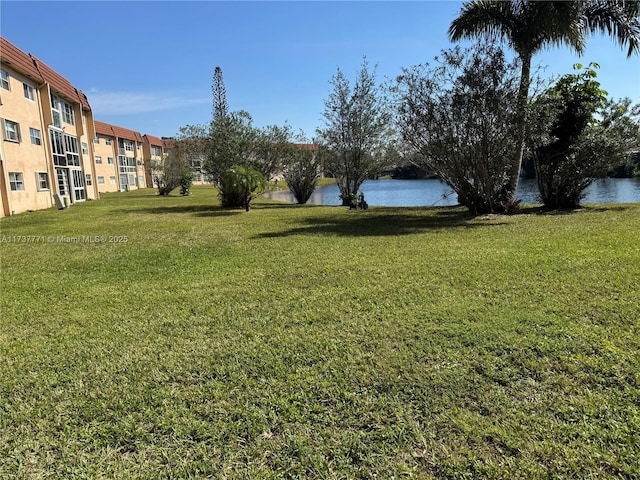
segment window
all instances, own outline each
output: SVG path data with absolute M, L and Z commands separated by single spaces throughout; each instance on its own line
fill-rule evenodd
M 112 142 L 110 138 L 105 138 L 105 144 L 108 145 L 112 145 Z
M 74 125 L 74 116 L 73 107 L 69 104 L 65 102 L 62 102 L 63 110 L 62 114 L 63 118 L 63 121 L 71 125 Z
M 56 130 L 50 129 L 50 135 L 52 150 L 54 165 L 61 166 L 66 166 L 67 163 L 63 145 L 63 140 L 61 132 Z
M 44 191 L 49 190 L 49 186 L 48 173 L 46 172 L 36 172 L 36 178 L 38 187 L 38 191 Z
M 118 163 L 120 167 L 126 167 L 128 172 L 135 172 L 136 168 L 136 162 L 135 158 L 122 155 L 118 155 Z
M 61 101 L 56 96 L 52 95 L 51 100 L 52 115 L 53 125 L 56 127 L 61 128 Z
M 68 124 L 75 125 L 73 107 L 68 103 L 62 100 L 58 97 L 52 94 L 51 100 L 53 123 L 55 127 L 61 127 L 61 119 Z
M 143 186 L 144 184 L 144 178 L 143 176 L 139 176 L 138 179 L 138 184 L 139 186 Z
M 0 70 L 0 84 L 1 88 L 8 90 L 10 90 L 7 71 L 3 70 Z
M 105 183 L 105 181 L 104 176 L 98 176 L 97 179 L 98 184 L 101 185 Z
M 41 135 L 40 130 L 35 129 L 30 127 L 29 132 L 30 130 L 30 135 L 31 143 L 34 145 L 40 145 L 42 144 L 41 139 Z
M 82 152 L 83 154 L 87 154 L 89 153 L 88 148 L 88 144 L 84 142 L 83 141 L 81 145 L 82 147 Z
M 24 95 L 28 100 L 35 101 L 35 89 L 31 86 L 25 83 L 23 83 L 23 87 Z
M 24 189 L 23 174 L 20 172 L 9 172 L 10 189 L 13 191 L 23 191 Z
M 76 201 L 82 201 L 86 200 L 85 181 L 83 176 L 82 171 L 73 169 L 70 170 L 72 182 L 73 190 L 74 197 Z
M 5 126 L 5 139 L 11 141 L 16 142 L 20 142 L 20 131 L 19 124 L 15 122 L 6 119 L 4 120 Z
M 65 134 L 64 137 L 65 150 L 66 152 L 67 165 L 72 166 L 80 166 L 79 154 L 78 151 L 77 138 L 71 135 Z
M 161 157 L 162 155 L 162 148 L 157 146 L 152 146 L 151 149 L 151 153 L 153 156 L 157 156 Z
M 68 169 L 64 168 L 56 168 L 56 174 L 58 185 L 58 193 L 61 195 L 66 195 L 69 193 L 68 171 Z
M 92 178 L 91 174 L 86 174 L 86 185 L 88 186 L 92 186 Z
M 114 163 L 114 158 L 112 157 L 108 157 L 108 163 L 109 165 L 113 165 Z
M 94 144 L 99 144 L 99 137 L 95 137 L 94 140 Z
M 110 176 L 110 183 L 112 184 L 116 184 L 116 177 L 114 176 Z
M 95 156 L 95 163 L 98 164 L 102 164 L 102 157 L 100 156 Z

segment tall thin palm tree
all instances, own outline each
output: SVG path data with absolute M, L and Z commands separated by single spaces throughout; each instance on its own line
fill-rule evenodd
M 452 41 L 475 38 L 499 39 L 505 41 L 515 50 L 521 61 L 521 75 L 516 108 L 517 115 L 516 124 L 517 148 L 510 160 L 510 176 L 506 194 L 506 202 L 514 202 L 525 143 L 526 109 L 528 98 L 532 57 L 541 50 L 555 46 L 567 45 L 579 54 L 583 52 L 588 34 L 599 32 L 608 34 L 622 46 L 628 48 L 627 57 L 640 52 L 640 1 L 537 1 L 515 0 L 507 1 L 477 0 L 465 3 L 458 17 L 451 23 L 448 33 Z

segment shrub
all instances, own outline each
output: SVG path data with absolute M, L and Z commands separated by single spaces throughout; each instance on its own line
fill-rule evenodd
M 258 171 L 252 168 L 240 165 L 236 165 L 226 170 L 223 174 L 219 184 L 219 194 L 221 201 L 223 207 L 243 207 L 249 212 L 251 200 L 266 187 L 266 182 L 263 175 Z

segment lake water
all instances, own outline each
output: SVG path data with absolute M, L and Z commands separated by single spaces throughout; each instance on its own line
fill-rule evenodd
M 457 195 L 446 185 L 437 179 L 415 180 L 368 180 L 364 182 L 361 189 L 369 206 L 448 206 L 457 204 Z M 606 178 L 597 180 L 587 188 L 582 204 L 595 203 L 613 203 L 640 202 L 640 178 L 636 177 L 628 179 L 618 179 Z M 320 205 L 341 205 L 338 189 L 336 185 L 317 188 L 307 204 Z M 524 204 L 536 204 L 540 203 L 535 179 L 522 179 L 519 185 L 517 196 Z M 266 194 L 268 198 L 295 203 L 293 195 L 288 191 L 279 191 Z

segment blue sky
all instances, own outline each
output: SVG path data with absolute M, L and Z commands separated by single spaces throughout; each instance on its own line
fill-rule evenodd
M 0 5 L 0 33 L 19 48 L 38 57 L 87 94 L 96 119 L 158 136 L 174 136 L 181 126 L 208 122 L 211 117 L 211 87 L 213 71 L 217 64 L 222 68 L 230 110 L 248 110 L 257 126 L 288 123 L 297 130 L 301 129 L 311 138 L 322 123 L 323 102 L 330 92 L 329 81 L 339 66 L 350 80 L 356 76 L 364 54 L 371 65 L 377 65 L 378 80 L 396 77 L 402 68 L 429 61 L 442 50 L 453 46 L 447 38 L 448 26 L 460 10 L 462 2 L 446 1 L 400 2 L 222 2 L 124 1 L 98 2 L 59 1 L 39 2 L 1 0 Z M 553 48 L 536 56 L 533 62 L 547 65 L 546 75 L 570 73 L 575 62 L 600 64 L 599 77 L 603 87 L 614 98 L 631 97 L 635 103 L 640 101 L 640 57 L 626 59 L 626 53 L 611 39 L 597 36 L 589 39 L 587 50 L 581 58 L 566 48 Z

